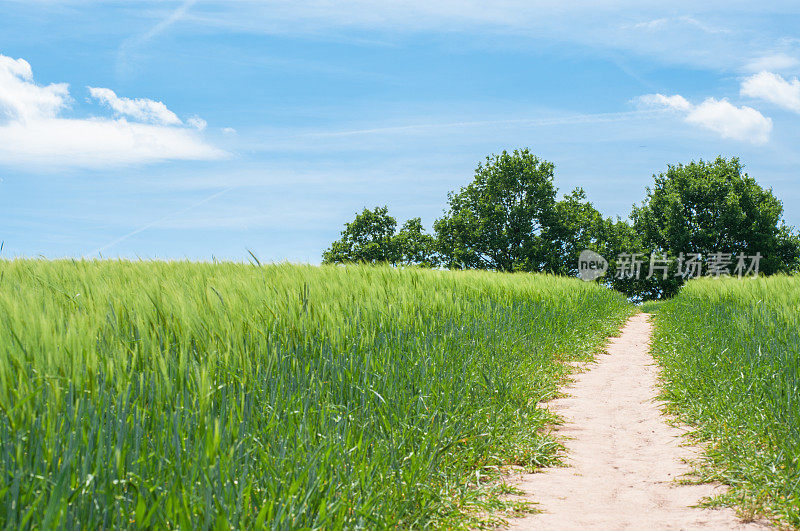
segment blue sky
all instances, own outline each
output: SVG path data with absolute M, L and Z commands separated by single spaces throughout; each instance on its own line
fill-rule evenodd
M 4 240 L 3 256 L 246 259 L 248 248 L 265 261 L 319 262 L 321 253 L 358 210 L 386 204 L 399 222 L 420 215 L 428 228 L 446 206 L 446 193 L 468 183 L 478 162 L 491 153 L 524 146 L 556 165 L 556 183 L 563 194 L 580 185 L 604 214 L 625 217 L 656 174 L 671 164 L 721 156 L 739 156 L 752 176 L 783 200 L 787 222 L 800 226 L 800 4 L 793 2 L 593 2 L 451 1 L 155 1 L 116 2 L 27 0 L 0 2 L 0 240 Z

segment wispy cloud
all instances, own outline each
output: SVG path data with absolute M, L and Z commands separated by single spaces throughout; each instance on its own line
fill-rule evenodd
M 782 108 L 798 113 L 800 113 L 800 81 L 796 78 L 789 80 L 784 79 L 782 76 L 769 72 L 764 71 L 747 78 L 741 83 L 740 93 L 744 96 L 761 99 L 772 103 Z
M 627 28 L 642 29 L 651 30 L 665 26 L 669 22 L 669 18 L 662 18 L 639 22 L 631 25 L 625 25 L 622 27 Z
M 708 34 L 729 34 L 734 32 L 727 28 L 713 26 L 690 16 L 682 16 L 677 19 L 679 23 L 682 23 L 697 29 Z
M 95 117 L 80 119 L 62 117 L 60 113 L 70 105 L 69 86 L 65 83 L 56 83 L 45 86 L 36 84 L 30 64 L 23 59 L 14 59 L 0 54 L 0 163 L 7 165 L 55 165 L 75 167 L 99 167 L 113 165 L 156 162 L 167 160 L 204 160 L 221 158 L 226 155 L 223 151 L 205 142 L 196 130 L 181 127 L 182 121 L 162 103 L 144 99 L 119 98 L 111 89 L 90 88 L 91 95 L 105 103 L 119 114 L 134 119 Z
M 612 0 L 566 2 L 554 0 L 499 0 L 492 2 L 476 0 L 398 0 L 390 2 L 374 2 L 367 0 L 343 0 L 335 2 L 308 0 L 281 0 L 238 2 L 223 2 L 211 0 L 197 4 L 183 19 L 186 25 L 222 28 L 226 31 L 274 34 L 310 35 L 316 38 L 380 38 L 391 42 L 407 33 L 428 32 L 471 35 L 468 46 L 503 46 L 506 41 L 515 47 L 550 42 L 576 45 L 586 50 L 624 52 L 657 59 L 662 62 L 719 70 L 739 71 L 747 63 L 771 53 L 790 53 L 798 46 L 782 41 L 785 35 L 763 17 L 758 5 L 741 1 L 710 0 L 702 3 L 679 0 L 667 3 L 650 1 Z M 800 4 L 780 0 L 770 6 L 773 16 L 800 16 Z M 498 35 L 512 36 L 514 39 L 494 39 Z
M 773 53 L 754 58 L 744 66 L 744 71 L 758 73 L 764 71 L 780 71 L 792 69 L 797 69 L 800 65 L 800 60 L 785 53 Z
M 623 25 L 624 28 L 642 29 L 652 31 L 666 29 L 674 29 L 682 27 L 691 27 L 708 34 L 722 34 L 731 33 L 730 29 L 712 26 L 701 21 L 691 16 L 685 15 L 674 17 L 663 17 L 645 21 L 629 25 Z
M 680 95 L 667 96 L 660 94 L 648 94 L 638 98 L 638 102 L 645 107 L 653 107 L 671 110 L 683 114 L 686 122 L 717 133 L 722 137 L 757 144 L 763 144 L 769 141 L 770 134 L 772 130 L 772 120 L 764 116 L 757 110 L 747 106 L 737 107 L 725 99 L 708 98 L 701 103 L 696 105 L 691 103 Z
M 207 122 L 199 116 L 195 115 L 187 119 L 186 123 L 199 131 L 205 130 L 207 126 Z
M 780 54 L 791 56 L 800 53 L 800 43 L 778 22 L 800 17 L 800 5 L 794 0 L 773 0 L 766 12 L 763 5 L 743 0 L 709 0 L 705 2 L 678 0 L 659 2 L 648 0 L 579 0 L 568 2 L 561 0 L 497 0 L 490 2 L 479 0 L 396 0 L 380 2 L 365 0 L 253 0 L 234 2 L 227 0 L 180 1 L 142 0 L 136 3 L 134 18 L 151 17 L 139 32 L 126 38 L 117 49 L 117 73 L 127 73 L 132 67 L 138 49 L 179 24 L 182 31 L 308 35 L 315 39 L 347 40 L 360 43 L 380 41 L 388 44 L 411 32 L 435 32 L 439 38 L 444 34 L 469 35 L 468 46 L 511 46 L 540 45 L 543 41 L 578 46 L 586 50 L 629 53 L 666 63 L 726 71 L 739 71 L 763 57 Z M 106 5 L 100 0 L 70 0 L 85 5 Z M 59 5 L 60 1 L 37 2 L 37 7 Z M 514 39 L 496 39 L 496 35 L 512 36 Z

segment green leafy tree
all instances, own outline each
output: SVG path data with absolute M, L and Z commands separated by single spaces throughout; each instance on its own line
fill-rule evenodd
M 389 214 L 386 206 L 372 209 L 364 209 L 352 222 L 346 223 L 340 239 L 332 243 L 331 247 L 323 253 L 323 263 L 388 263 L 394 265 L 419 265 L 425 267 L 435 267 L 438 263 L 435 241 L 433 237 L 425 232 L 420 218 L 409 219 L 396 234 L 396 219 Z
M 700 161 L 684 165 L 668 166 L 667 172 L 654 176 L 654 188 L 648 188 L 643 202 L 631 214 L 634 230 L 639 234 L 646 249 L 676 257 L 681 253 L 698 253 L 707 258 L 712 253 L 729 253 L 735 256 L 740 252 L 750 256 L 761 253 L 760 272 L 766 274 L 794 271 L 800 264 L 800 237 L 782 220 L 783 206 L 770 189 L 765 189 L 743 171 L 743 166 L 737 158 L 727 159 L 719 157 L 713 162 Z M 684 279 L 671 270 L 668 279 L 658 282 L 646 297 L 674 296 Z
M 600 280 L 606 285 L 624 293 L 633 300 L 640 301 L 645 299 L 654 298 L 653 294 L 660 292 L 660 279 L 655 275 L 648 279 L 650 250 L 646 246 L 641 236 L 633 226 L 625 220 L 618 219 L 614 222 L 608 220 L 602 239 L 604 243 L 602 254 L 607 260 L 609 264 L 607 274 Z M 618 275 L 619 270 L 624 267 L 620 262 L 619 258 L 622 254 L 631 256 L 638 255 L 641 261 L 639 276 L 630 276 Z
M 613 223 L 610 219 L 605 219 L 597 209 L 587 200 L 585 191 L 581 188 L 577 188 L 561 200 L 556 202 L 543 234 L 547 256 L 545 270 L 553 273 L 572 276 L 577 275 L 578 258 L 582 250 L 589 249 L 597 252 L 605 256 L 609 251 L 607 240 L 612 233 Z
M 621 219 L 606 218 L 587 200 L 585 190 L 577 188 L 555 204 L 554 217 L 544 233 L 544 238 L 548 242 L 550 254 L 546 271 L 575 277 L 578 273 L 578 261 L 581 252 L 586 249 L 597 252 L 608 261 L 608 271 L 598 281 L 623 292 L 635 298 L 642 298 L 644 294 L 650 292 L 655 281 L 651 279 L 627 277 L 616 277 L 618 263 L 617 258 L 621 253 L 639 253 L 644 255 L 644 244 L 632 225 Z M 647 275 L 646 269 L 642 277 Z
M 451 268 L 474 268 L 504 271 L 540 271 L 547 265 L 548 257 L 547 243 L 541 235 L 554 214 L 556 190 L 553 185 L 554 164 L 539 159 L 526 149 L 489 156 L 476 170 L 473 182 L 448 196 L 449 208 L 443 217 L 435 222 L 434 227 L 443 264 Z
M 397 223 L 395 219 L 388 214 L 388 207 L 375 207 L 372 211 L 365 208 L 352 222 L 346 223 L 340 239 L 332 244 L 330 248 L 323 253 L 323 263 L 339 263 L 358 262 L 377 263 L 386 262 L 394 264 L 398 261 L 399 255 L 394 238 Z
M 395 248 L 399 254 L 399 262 L 405 265 L 419 265 L 425 267 L 435 267 L 439 262 L 436 250 L 436 243 L 433 236 L 426 233 L 422 225 L 421 218 L 418 217 L 408 220 L 394 237 L 394 244 Z

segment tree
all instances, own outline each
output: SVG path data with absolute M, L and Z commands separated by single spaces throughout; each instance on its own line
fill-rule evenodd
M 608 260 L 608 271 L 601 281 L 606 285 L 623 293 L 635 301 L 656 298 L 661 289 L 659 285 L 660 279 L 655 275 L 648 278 L 650 253 L 637 230 L 628 221 L 617 218 L 616 222 L 609 222 L 606 226 L 603 235 L 604 246 L 601 254 Z M 619 259 L 621 255 L 638 256 L 643 257 L 639 276 L 618 276 L 617 272 L 623 267 Z
M 547 243 L 542 237 L 543 231 L 554 215 L 556 189 L 553 185 L 553 164 L 539 159 L 526 149 L 490 156 L 476 169 L 474 181 L 458 192 L 448 194 L 449 210 L 434 224 L 439 249 L 444 265 L 451 268 L 474 268 L 504 271 L 541 271 L 548 261 Z
M 352 222 L 346 223 L 340 239 L 332 243 L 331 247 L 323 253 L 323 263 L 383 263 L 409 265 L 419 265 L 425 267 L 434 267 L 438 261 L 433 237 L 425 232 L 420 218 L 414 218 L 406 222 L 395 235 L 397 221 L 388 214 L 388 208 L 384 206 L 369 210 L 365 208 Z
M 622 253 L 639 253 L 644 255 L 644 246 L 641 239 L 632 226 L 624 220 L 606 218 L 587 200 L 585 190 L 577 188 L 555 204 L 553 219 L 544 233 L 544 238 L 548 242 L 550 254 L 546 271 L 569 276 L 576 276 L 578 272 L 578 262 L 580 254 L 583 250 L 591 250 L 603 256 L 608 261 L 608 270 L 598 281 L 623 292 L 635 299 L 640 299 L 653 290 L 656 280 L 643 278 L 647 273 L 646 269 L 642 278 L 616 277 L 618 262 L 617 257 Z
M 635 231 L 640 234 L 646 249 L 672 257 L 695 252 L 702 255 L 706 264 L 710 253 L 729 253 L 735 256 L 740 252 L 750 256 L 761 253 L 760 272 L 766 274 L 794 271 L 800 264 L 800 237 L 782 220 L 783 206 L 770 189 L 764 189 L 743 171 L 743 167 L 737 158 L 727 159 L 719 157 L 713 162 L 700 161 L 684 165 L 668 166 L 667 172 L 654 176 L 654 188 L 647 188 L 646 197 L 639 207 L 634 206 L 631 216 Z M 684 280 L 671 272 L 667 279 L 659 283 L 657 291 L 649 296 L 670 296 L 675 294 Z
M 545 270 L 552 273 L 573 276 L 577 274 L 578 258 L 582 250 L 589 249 L 597 252 L 604 256 L 609 252 L 607 241 L 614 224 L 610 219 L 605 219 L 597 209 L 590 202 L 586 201 L 586 192 L 581 188 L 577 188 L 569 194 L 564 196 L 562 200 L 555 203 L 552 214 L 543 233 L 543 238 L 547 243 L 545 250 L 547 254 Z
M 336 263 L 359 262 L 377 263 L 384 262 L 395 264 L 398 259 L 398 253 L 395 245 L 394 236 L 397 223 L 395 219 L 388 214 L 388 207 L 375 207 L 372 211 L 365 208 L 361 213 L 356 215 L 354 221 L 345 224 L 345 228 L 341 233 L 340 240 L 333 242 L 330 248 L 323 253 L 323 263 Z
M 439 262 L 436 250 L 435 240 L 432 235 L 426 234 L 421 221 L 420 217 L 409 219 L 394 237 L 394 242 L 395 248 L 399 254 L 399 262 L 405 265 L 419 265 L 425 267 L 435 267 Z

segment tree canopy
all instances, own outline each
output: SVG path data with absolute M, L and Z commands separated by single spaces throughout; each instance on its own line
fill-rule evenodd
M 530 271 L 541 270 L 547 265 L 548 243 L 542 236 L 554 218 L 556 188 L 553 184 L 554 165 L 539 159 L 526 149 L 490 156 L 477 168 L 473 182 L 448 196 L 449 210 L 434 225 L 444 265 L 448 267 L 491 269 L 501 271 Z
M 365 208 L 352 222 L 346 223 L 340 239 L 332 244 L 330 248 L 323 253 L 323 263 L 366 262 L 370 263 L 387 262 L 393 264 L 397 262 L 398 256 L 393 240 L 397 223 L 395 219 L 388 214 L 388 207 L 376 207 L 372 210 Z
M 640 206 L 634 206 L 631 216 L 633 226 L 648 250 L 674 257 L 692 253 L 701 255 L 703 264 L 708 266 L 708 257 L 716 253 L 730 254 L 732 260 L 739 254 L 751 255 L 761 254 L 760 272 L 766 274 L 792 271 L 800 265 L 800 238 L 782 219 L 783 205 L 773 194 L 771 189 L 764 189 L 751 177 L 743 172 L 743 166 L 737 158 L 727 159 L 719 157 L 712 162 L 702 161 L 668 166 L 667 171 L 654 176 L 654 186 L 646 189 L 646 197 Z M 659 284 L 667 296 L 673 295 L 682 283 L 682 278 L 673 274 Z
M 389 215 L 387 206 L 365 209 L 351 222 L 346 223 L 340 239 L 334 242 L 323 254 L 323 263 L 388 263 L 394 265 L 416 265 L 432 267 L 438 264 L 434 238 L 426 233 L 420 218 L 414 218 L 404 223 L 400 230 L 396 232 L 397 223 L 395 218 Z

